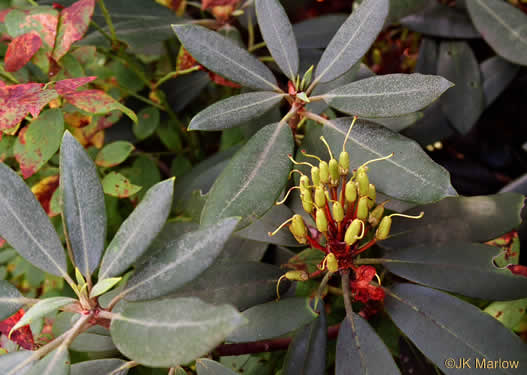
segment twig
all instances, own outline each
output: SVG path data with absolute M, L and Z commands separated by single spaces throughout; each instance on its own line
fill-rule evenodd
M 105 5 L 104 0 L 98 0 L 98 4 L 101 9 L 102 12 L 109 29 L 112 42 L 115 43 L 117 40 L 116 33 L 110 14 L 107 9 Z

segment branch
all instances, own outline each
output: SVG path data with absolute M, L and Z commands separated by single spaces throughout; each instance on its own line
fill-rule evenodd
M 234 356 L 246 354 L 251 354 L 276 351 L 287 350 L 287 349 L 293 338 L 289 337 L 287 338 L 283 338 L 253 342 L 233 344 L 223 344 L 216 348 L 216 349 L 213 353 L 218 356 Z M 327 331 L 328 339 L 335 339 L 338 334 L 340 324 L 335 324 L 337 325 L 330 326 Z

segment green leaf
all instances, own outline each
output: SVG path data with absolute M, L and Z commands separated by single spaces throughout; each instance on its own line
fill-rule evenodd
M 174 194 L 175 199 L 174 206 L 178 210 L 183 209 L 186 204 L 191 198 L 193 193 L 198 190 L 205 194 L 208 192 L 216 179 L 222 172 L 234 154 L 238 150 L 237 146 L 230 149 L 216 153 L 212 156 L 196 165 L 193 168 L 190 172 L 175 181 Z
M 322 300 L 318 300 L 316 310 L 318 317 L 310 323 L 298 331 L 289 346 L 284 365 L 284 375 L 294 375 L 298 374 L 309 375 L 315 375 L 324 374 L 326 368 L 327 328 L 327 324 L 324 304 Z M 348 371 L 353 367 L 349 367 Z
M 304 245 L 298 243 L 289 231 L 285 230 L 280 231 L 273 236 L 269 236 L 269 232 L 273 232 L 281 223 L 292 217 L 294 213 L 286 205 L 275 205 L 261 218 L 249 226 L 237 232 L 236 235 L 240 237 L 256 241 L 264 242 L 282 246 L 293 247 L 299 247 Z
M 138 122 L 133 124 L 133 132 L 137 139 L 143 140 L 147 138 L 153 134 L 159 125 L 160 121 L 160 112 L 157 108 L 153 107 L 147 107 L 138 112 Z
M 512 330 L 518 327 L 522 320 L 526 316 L 527 306 L 527 298 L 522 299 L 511 301 L 500 301 L 492 303 L 484 309 L 484 313 L 485 312 L 492 316 L 499 321 L 506 327 Z
M 517 74 L 520 68 L 518 65 L 513 64 L 498 56 L 494 56 L 482 62 L 480 66 L 482 76 L 483 86 L 487 107 L 494 102 L 494 101 L 505 89 L 512 81 Z
M 374 374 L 401 374 L 390 352 L 382 340 L 368 322 L 357 314 L 353 313 L 345 318 L 340 327 L 337 340 L 336 359 L 336 375 L 344 375 L 349 373 L 349 369 L 356 369 L 356 373 L 361 375 Z
M 345 113 L 367 117 L 386 117 L 399 116 L 415 112 L 425 107 L 434 101 L 449 88 L 454 85 L 440 76 L 423 75 L 416 73 L 414 74 L 392 74 L 373 77 L 351 83 L 333 90 L 323 96 L 324 100 L 331 106 Z
M 214 304 L 227 303 L 232 305 L 241 310 L 272 300 L 276 297 L 276 283 L 283 272 L 279 267 L 269 264 L 254 262 L 241 262 L 236 259 L 232 259 L 217 262 L 200 275 L 198 279 L 193 280 L 177 290 L 172 296 L 179 297 L 192 296 L 197 297 L 208 303 Z M 285 293 L 289 284 L 283 280 L 280 285 L 281 293 Z
M 230 97 L 219 102 L 213 104 L 197 114 L 190 123 L 188 129 L 191 130 L 220 130 L 235 127 L 260 115 L 275 106 L 284 98 L 285 94 L 280 94 L 273 92 L 260 91 L 258 92 L 252 92 Z
M 67 276 L 67 263 L 64 249 L 47 215 L 38 201 L 22 179 L 5 164 L 0 163 L 0 234 L 17 252 L 34 265 L 45 271 L 58 276 Z
M 198 375 L 236 375 L 236 373 L 217 362 L 209 359 L 202 358 L 196 361 L 196 370 Z
M 408 15 L 413 14 L 426 8 L 428 1 L 418 0 L 390 0 L 390 8 L 388 18 L 386 24 L 392 24 L 397 23 L 402 18 Z
M 10 332 L 10 334 L 15 331 L 19 328 L 32 323 L 34 321 L 49 314 L 50 313 L 55 311 L 62 307 L 76 302 L 77 300 L 72 298 L 66 297 L 53 297 L 40 300 L 40 301 L 27 310 L 20 320 L 14 325 Z
M 23 178 L 28 178 L 40 170 L 59 149 L 60 144 L 64 129 L 63 118 L 62 112 L 58 109 L 50 109 L 41 113 L 38 118 L 34 121 L 20 133 L 14 145 L 13 152 L 20 166 Z
M 0 370 L 2 374 L 9 374 L 8 372 L 13 369 L 21 363 L 28 359 L 33 353 L 30 351 L 17 351 L 9 353 L 0 356 Z M 15 375 L 26 375 L 29 370 L 34 363 L 30 363 L 30 364 L 26 366 L 22 369 L 18 370 Z
M 294 143 L 290 129 L 286 124 L 276 123 L 263 128 L 248 141 L 234 156 L 215 182 L 210 191 L 201 216 L 201 223 L 207 225 L 227 217 L 242 216 L 238 229 L 248 226 L 272 207 L 285 185 L 291 165 L 287 155 L 293 152 Z
M 252 307 L 242 313 L 249 323 L 238 328 L 226 339 L 231 342 L 249 342 L 269 339 L 281 336 L 293 331 L 315 319 L 317 315 L 310 306 L 310 302 L 309 298 L 291 298 L 283 299 L 277 302 L 273 301 Z
M 270 70 L 262 63 L 244 49 L 241 48 L 232 41 L 213 31 L 211 31 L 201 26 L 189 24 L 172 25 L 174 31 L 184 46 L 195 59 L 202 65 L 228 79 L 250 88 L 256 89 L 281 91 L 278 86 L 275 78 Z
M 96 269 L 99 264 L 104 248 L 107 221 L 103 190 L 99 180 L 96 167 L 89 155 L 70 133 L 66 132 L 63 138 L 60 155 L 60 187 L 62 191 L 62 212 L 75 263 L 83 275 L 87 277 Z
M 116 348 L 112 341 L 110 333 L 107 329 L 100 326 L 93 326 L 75 338 L 69 347 L 69 349 L 77 352 L 102 353 L 115 352 Z M 76 321 L 80 318 L 79 314 L 67 312 L 62 312 L 57 315 L 53 325 L 53 333 L 55 337 L 57 337 L 69 330 Z
M 70 375 L 70 359 L 68 350 L 66 346 L 61 345 L 56 349 L 38 362 L 35 363 L 28 372 L 24 373 L 27 375 Z
M 95 375 L 93 374 L 102 375 L 126 375 L 128 372 L 128 368 L 115 373 L 115 371 L 127 362 L 121 359 L 101 359 L 95 360 L 85 361 L 72 365 L 70 371 L 70 375 Z
M 118 165 L 125 161 L 135 149 L 134 145 L 126 141 L 117 141 L 103 147 L 103 148 L 97 155 L 95 161 L 96 164 L 101 167 L 113 167 Z
M 423 118 L 423 112 L 416 112 L 394 117 L 382 117 L 368 118 L 362 117 L 363 120 L 370 121 L 382 125 L 387 128 L 395 132 L 399 132 L 414 124 Z
M 146 251 L 148 247 L 164 226 L 170 212 L 172 202 L 174 179 L 170 179 L 159 183 L 149 189 L 144 198 L 121 226 L 111 242 L 108 246 L 102 261 L 99 273 L 99 278 L 101 279 L 120 275 L 129 267 Z
M 435 244 L 452 241 L 481 242 L 493 239 L 517 227 L 521 222 L 520 213 L 524 203 L 524 197 L 516 193 L 502 193 L 497 195 L 445 198 L 439 202 L 412 208 L 404 213 L 411 215 L 424 212 L 424 218 L 417 220 L 407 220 L 403 218 L 394 218 L 391 228 L 391 237 L 381 242 L 381 246 L 396 249 L 411 247 L 422 244 Z
M 151 299 L 168 294 L 196 277 L 211 265 L 217 257 L 239 221 L 239 218 L 227 218 L 217 223 L 200 230 L 182 235 L 162 249 L 160 249 L 149 258 L 147 263 L 143 265 L 129 280 L 125 289 L 122 293 L 129 300 L 144 300 Z
M 160 124 L 156 130 L 157 135 L 161 141 L 169 150 L 179 151 L 183 149 L 181 137 L 176 129 L 176 127 L 180 126 L 178 122 L 168 121 Z
M 431 160 L 416 142 L 389 130 L 379 125 L 359 122 L 355 124 L 350 134 L 346 147 L 351 159 L 351 168 L 356 168 L 368 160 L 395 153 L 392 158 L 370 165 L 368 173 L 370 181 L 376 185 L 378 191 L 397 199 L 410 202 L 430 202 L 457 194 L 450 183 L 449 173 L 442 167 Z M 321 128 L 319 127 L 309 129 L 304 140 L 303 146 L 308 153 L 323 156 L 327 154 L 327 150 L 320 140 L 320 135 L 324 136 L 333 150 L 340 150 L 345 136 L 351 123 L 352 118 L 340 118 L 329 122 Z M 303 160 L 299 152 L 297 159 Z
M 445 367 L 446 360 L 453 358 L 459 365 L 459 359 L 464 358 L 470 361 L 471 368 L 475 368 L 477 359 L 481 365 L 482 361 L 488 363 L 492 361 L 519 361 L 521 369 L 521 363 L 526 360 L 527 347 L 520 338 L 507 329 L 499 322 L 476 307 L 453 296 L 425 287 L 408 284 L 395 284 L 391 290 L 387 292 L 384 305 L 386 310 L 394 322 L 414 343 L 421 352 L 431 360 L 446 374 L 459 374 L 459 369 Z M 502 367 L 502 372 L 508 374 L 519 374 L 522 370 L 506 369 Z
M 414 282 L 475 298 L 490 300 L 509 300 L 527 297 L 527 278 L 523 276 L 514 274 L 508 268 L 498 268 L 493 263 L 493 258 L 500 252 L 499 248 L 493 246 L 464 242 L 447 242 L 439 245 L 431 244 L 412 247 L 389 252 L 381 259 L 390 272 Z
M 4 280 L 0 280 L 0 320 L 4 320 L 6 319 L 15 313 L 26 303 L 26 299 L 18 290 L 18 289 L 8 282 Z
M 440 46 L 438 69 L 438 73 L 455 83 L 455 87 L 447 91 L 445 95 L 440 98 L 443 111 L 454 127 L 463 134 L 468 133 L 476 122 L 485 108 L 485 100 L 478 63 L 469 45 L 465 42 L 442 42 Z
M 436 1 L 428 1 L 428 6 L 420 12 L 410 15 L 401 19 L 400 23 L 411 30 L 419 32 L 428 35 L 446 38 L 480 38 L 481 36 L 472 24 L 470 19 L 464 10 L 459 9 L 447 6 Z
M 350 69 L 354 64 L 360 60 L 370 47 L 382 29 L 389 10 L 389 0 L 365 0 L 361 4 L 349 17 L 339 29 L 325 50 L 316 68 L 315 75 L 315 82 L 328 82 L 338 77 Z
M 102 186 L 105 194 L 119 198 L 126 198 L 131 196 L 135 194 L 142 189 L 142 187 L 134 185 L 124 176 L 116 172 L 111 172 L 105 176 L 102 182 Z
M 419 52 L 415 68 L 415 73 L 428 74 L 433 75 L 437 73 L 438 43 L 434 39 L 423 37 L 421 43 L 419 47 Z
M 126 356 L 144 365 L 158 367 L 174 367 L 191 361 L 215 348 L 229 334 L 246 320 L 235 309 L 227 305 L 216 306 L 207 304 L 195 298 L 177 298 L 158 301 L 152 301 L 127 304 L 122 312 L 113 318 L 110 329 L 114 341 L 120 351 Z M 141 340 L 141 345 L 137 345 L 137 340 Z
M 90 298 L 93 298 L 105 293 L 111 289 L 118 283 L 122 280 L 122 277 L 116 277 L 112 278 L 109 278 L 103 279 L 99 281 L 95 284 L 93 288 L 90 292 Z
M 316 17 L 307 19 L 293 25 L 293 29 L 299 48 L 307 49 L 308 48 L 325 48 L 337 32 L 341 25 L 345 22 L 349 15 L 343 14 L 335 14 L 330 14 L 320 15 Z
M 527 65 L 527 29 L 524 27 L 527 23 L 527 15 L 517 8 L 505 2 L 497 0 L 467 0 L 467 7 L 471 18 L 475 26 L 485 40 L 499 55 L 512 62 L 521 65 Z
M 263 38 L 270 53 L 281 70 L 289 79 L 294 81 L 298 73 L 299 60 L 297 44 L 293 31 L 292 26 L 283 7 L 278 0 L 256 0 L 255 7 L 258 22 Z

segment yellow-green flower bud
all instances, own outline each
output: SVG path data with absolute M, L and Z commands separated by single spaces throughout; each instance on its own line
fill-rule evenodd
M 381 221 L 374 237 L 378 240 L 382 240 L 386 239 L 389 235 L 391 227 L 392 219 L 391 217 L 387 216 L 385 216 Z
M 376 200 L 376 190 L 375 185 L 374 185 L 370 183 L 369 185 L 368 196 L 369 200 L 368 205 L 369 209 L 373 208 L 374 205 Z
M 320 186 L 315 189 L 315 204 L 317 208 L 321 208 L 325 206 L 326 202 L 326 197 L 324 189 L 322 186 Z
M 297 214 L 295 214 L 292 219 L 292 223 L 288 226 L 291 232 L 295 238 L 299 243 L 304 244 L 307 242 L 307 229 L 305 225 L 304 221 L 301 215 Z
M 346 231 L 345 234 L 344 240 L 346 244 L 350 246 L 354 244 L 359 238 L 359 234 L 361 233 L 363 224 L 361 220 L 359 219 L 354 219 Z
M 345 188 L 345 198 L 348 203 L 353 203 L 357 198 L 357 191 L 355 183 L 352 181 L 348 181 Z
M 326 258 L 326 262 L 329 272 L 334 273 L 338 271 L 339 265 L 338 267 L 338 262 L 335 255 L 333 253 L 329 253 Z
M 377 206 L 374 210 L 370 212 L 369 216 L 368 221 L 374 229 L 377 225 L 378 225 L 384 213 L 384 205 L 382 204 Z
M 338 201 L 337 201 L 333 203 L 332 210 L 333 219 L 338 223 L 342 222 L 344 219 L 345 213 L 344 215 L 344 210 L 341 203 Z
M 287 279 L 293 281 L 307 281 L 309 278 L 309 276 L 306 271 L 296 270 L 292 270 L 294 271 L 290 271 L 286 272 L 285 277 Z
M 347 175 L 349 171 L 350 162 L 349 153 L 345 151 L 344 151 L 340 153 L 339 158 L 339 171 L 341 175 Z
M 307 176 L 303 175 L 300 178 L 300 187 L 308 188 L 310 184 L 309 178 Z
M 329 171 L 329 167 L 327 162 L 323 161 L 322 160 L 319 164 L 320 176 L 320 181 L 324 184 L 330 183 L 329 182 L 330 178 Z
M 320 209 L 318 209 L 316 213 L 316 226 L 318 231 L 324 233 L 328 231 L 328 221 L 324 212 L 324 210 Z
M 368 202 L 369 198 L 367 196 L 363 196 L 359 198 L 357 210 L 357 218 L 365 221 L 367 220 L 369 211 L 368 206 Z
M 320 169 L 317 167 L 312 167 L 311 170 L 311 177 L 314 185 L 317 186 L 320 184 Z
M 313 204 L 312 196 L 311 191 L 309 188 L 302 187 L 300 188 L 301 192 L 301 199 L 304 210 L 308 213 L 312 212 L 314 207 Z
M 365 168 L 359 168 L 357 172 L 357 176 L 358 192 L 360 197 L 365 196 L 367 196 L 369 191 L 369 181 Z
M 335 159 L 331 159 L 329 162 L 329 166 L 330 180 L 332 186 L 334 186 L 338 185 L 339 177 L 340 177 L 339 172 L 339 168 L 338 163 Z

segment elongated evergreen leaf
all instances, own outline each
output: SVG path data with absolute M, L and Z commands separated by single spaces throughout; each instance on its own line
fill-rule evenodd
M 498 56 L 494 56 L 480 63 L 480 68 L 482 76 L 483 85 L 483 89 L 485 96 L 487 106 L 493 103 L 495 99 L 499 96 L 512 81 L 518 72 L 520 68 L 518 65 L 513 64 Z
M 120 275 L 130 266 L 146 251 L 148 247 L 163 227 L 170 212 L 172 202 L 174 179 L 170 179 L 159 183 L 150 188 L 141 202 L 127 219 L 121 226 L 119 230 L 110 243 L 103 258 L 99 274 L 99 280 Z
M 101 359 L 95 360 L 85 361 L 72 365 L 70 371 L 70 375 L 112 375 L 126 375 L 128 372 L 128 368 L 115 373 L 112 372 L 116 370 L 126 363 L 123 359 L 117 359 L 111 358 L 113 359 Z
M 368 117 L 386 117 L 399 116 L 415 112 L 430 104 L 454 84 L 439 76 L 417 74 L 394 74 L 372 77 L 337 88 L 323 95 L 324 100 L 331 106 L 345 113 Z
M 336 375 L 348 375 L 350 369 L 354 369 L 354 373 L 361 375 L 376 374 L 401 374 L 390 352 L 382 340 L 368 322 L 357 314 L 353 313 L 352 317 L 346 317 L 340 327 L 337 341 L 336 362 Z
M 289 346 L 284 365 L 284 375 L 294 375 L 298 374 L 309 375 L 314 375 L 323 374 L 326 368 L 327 332 L 327 322 L 323 300 L 318 300 L 316 311 L 319 316 L 310 323 L 298 331 Z
M 448 197 L 436 203 L 414 207 L 404 213 L 414 215 L 424 212 L 424 217 L 419 220 L 406 220 L 394 218 L 391 229 L 391 237 L 379 243 L 384 247 L 396 249 L 402 249 L 424 244 L 435 244 L 453 241 L 476 242 L 484 242 L 495 238 L 517 227 L 521 222 L 520 214 L 524 204 L 524 197 L 516 193 L 503 193 L 495 195 L 466 197 Z
M 277 123 L 265 127 L 252 137 L 234 156 L 215 182 L 210 191 L 201 215 L 201 223 L 206 225 L 214 223 L 226 217 L 239 216 L 243 217 L 237 229 L 248 226 L 271 208 L 281 192 L 286 182 L 291 165 L 287 155 L 293 152 L 294 143 L 292 135 L 288 126 L 282 123 Z
M 517 8 L 505 2 L 498 0 L 467 0 L 467 6 L 472 20 L 475 26 L 485 40 L 499 55 L 512 62 L 521 65 L 527 65 L 527 29 L 525 26 L 527 23 L 527 15 Z
M 18 289 L 8 282 L 4 280 L 0 280 L 0 320 L 3 320 L 9 317 L 18 311 L 25 303 L 26 299 L 18 290 Z
M 275 106 L 284 98 L 285 94 L 280 94 L 272 92 L 251 92 L 227 98 L 219 102 L 213 104 L 197 114 L 192 120 L 189 125 L 189 130 L 220 130 L 237 126 L 258 116 Z
M 242 314 L 247 320 L 248 324 L 240 327 L 233 332 L 227 339 L 232 342 L 247 342 L 265 340 L 280 336 L 289 333 L 310 322 L 318 316 L 310 306 L 309 298 L 295 297 L 270 302 L 252 307 L 244 311 Z
M 384 307 L 394 322 L 413 343 L 446 374 L 459 374 L 461 369 L 449 366 L 453 363 L 446 361 L 452 359 L 459 365 L 464 359 L 468 360 L 472 370 L 465 368 L 468 373 L 477 373 L 483 370 L 476 368 L 477 362 L 481 366 L 485 363 L 493 365 L 495 361 L 507 361 L 512 366 L 516 360 L 516 369 L 511 366 L 498 368 L 500 373 L 507 374 L 523 374 L 522 364 L 527 360 L 527 346 L 521 339 L 506 328 L 497 320 L 470 304 L 450 295 L 425 287 L 408 284 L 395 284 L 387 294 Z
M 431 160 L 416 142 L 379 125 L 358 121 L 351 132 L 346 147 L 351 159 L 351 168 L 357 168 L 366 161 L 388 155 L 393 152 L 394 156 L 384 161 L 378 162 L 369 166 L 368 174 L 371 182 L 375 184 L 378 191 L 397 199 L 410 202 L 433 202 L 448 196 L 457 195 L 451 184 L 448 172 L 442 167 Z M 307 152 L 326 158 L 327 150 L 320 140 L 321 134 L 325 137 L 333 151 L 341 150 L 344 138 L 352 121 L 352 118 L 340 118 L 329 122 L 322 127 L 312 127 L 306 134 L 303 145 Z M 297 159 L 303 160 L 301 154 L 297 154 Z
M 347 19 L 349 15 L 337 13 L 333 14 L 320 15 L 316 17 L 307 19 L 293 25 L 293 29 L 299 48 L 303 49 L 318 48 L 326 48 L 340 27 Z
M 28 261 L 45 271 L 58 276 L 63 276 L 67 274 L 67 264 L 64 249 L 52 225 L 42 207 L 33 194 L 21 178 L 5 164 L 0 163 L 0 235 Z
M 389 0 L 365 0 L 361 4 L 349 17 L 339 29 L 325 50 L 316 68 L 315 77 L 315 82 L 328 82 L 343 74 L 362 58 L 376 38 L 383 26 L 389 10 Z
M 53 297 L 49 298 L 43 299 L 31 307 L 13 327 L 11 331 L 14 332 L 19 328 L 25 325 L 30 324 L 37 319 L 42 317 L 50 313 L 59 309 L 59 308 L 69 304 L 75 303 L 77 300 L 72 298 L 66 297 Z
M 157 301 L 134 303 L 127 304 L 123 311 L 112 320 L 110 329 L 114 342 L 122 353 L 128 357 L 142 364 L 155 367 L 173 367 L 190 362 L 198 357 L 207 353 L 224 340 L 227 335 L 240 325 L 246 323 L 245 319 L 232 306 L 224 305 L 216 306 L 207 304 L 196 298 L 177 298 Z M 142 341 L 141 345 L 137 345 L 138 340 Z
M 243 49 L 227 38 L 220 35 L 201 26 L 189 24 L 182 25 L 172 25 L 174 31 L 184 46 L 197 61 L 207 68 L 223 76 L 228 79 L 254 89 L 268 90 L 270 89 L 280 91 L 275 78 L 270 70 L 260 61 Z
M 299 60 L 298 51 L 296 39 L 291 24 L 283 7 L 278 0 L 256 0 L 255 7 L 259 26 L 267 46 L 273 58 L 284 74 L 294 81 L 298 72 Z
M 244 310 L 253 306 L 267 302 L 276 298 L 276 284 L 283 272 L 278 266 L 256 262 L 241 262 L 237 259 L 227 259 L 223 261 L 218 261 L 210 267 L 198 277 L 177 290 L 172 296 L 177 297 L 197 297 L 208 303 L 214 304 L 227 303 L 232 305 L 240 310 Z M 285 279 L 280 284 L 280 293 L 285 293 L 289 284 Z
M 468 133 L 479 118 L 485 108 L 485 100 L 478 63 L 469 45 L 465 42 L 442 42 L 440 46 L 438 69 L 438 74 L 454 82 L 455 86 L 443 95 L 440 100 L 443 111 L 446 116 L 457 130 L 463 134 Z
M 21 363 L 28 359 L 33 353 L 30 351 L 17 351 L 9 353 L 0 356 L 0 369 L 2 374 L 9 374 L 9 372 L 15 368 Z M 17 371 L 16 375 L 23 375 L 27 374 L 27 373 L 33 364 L 34 363 L 30 363 Z
M 88 277 L 97 267 L 103 252 L 106 233 L 106 227 L 107 221 L 103 189 L 94 163 L 84 149 L 68 131 L 63 138 L 60 155 L 60 186 L 62 193 L 62 210 L 70 244 L 72 248 L 74 260 L 76 265 L 84 276 Z
M 502 250 L 493 246 L 456 241 L 458 242 L 447 242 L 439 245 L 433 244 L 416 246 L 406 249 L 399 249 L 387 253 L 383 258 L 384 264 L 389 270 L 397 275 L 417 283 L 471 297 L 492 300 L 509 300 L 527 297 L 527 277 L 514 274 L 507 268 L 499 269 L 493 263 L 493 258 Z
M 123 292 L 128 300 L 143 300 L 152 299 L 167 294 L 193 279 L 210 266 L 217 257 L 239 221 L 239 218 L 227 218 L 203 229 L 182 235 L 152 256 L 129 280 L 127 286 Z
M 60 345 L 58 349 L 56 349 L 38 362 L 37 361 L 26 374 L 29 375 L 69 375 L 70 371 L 70 361 L 68 349 L 64 346 Z M 14 374 L 8 374 L 11 375 L 16 375 Z

